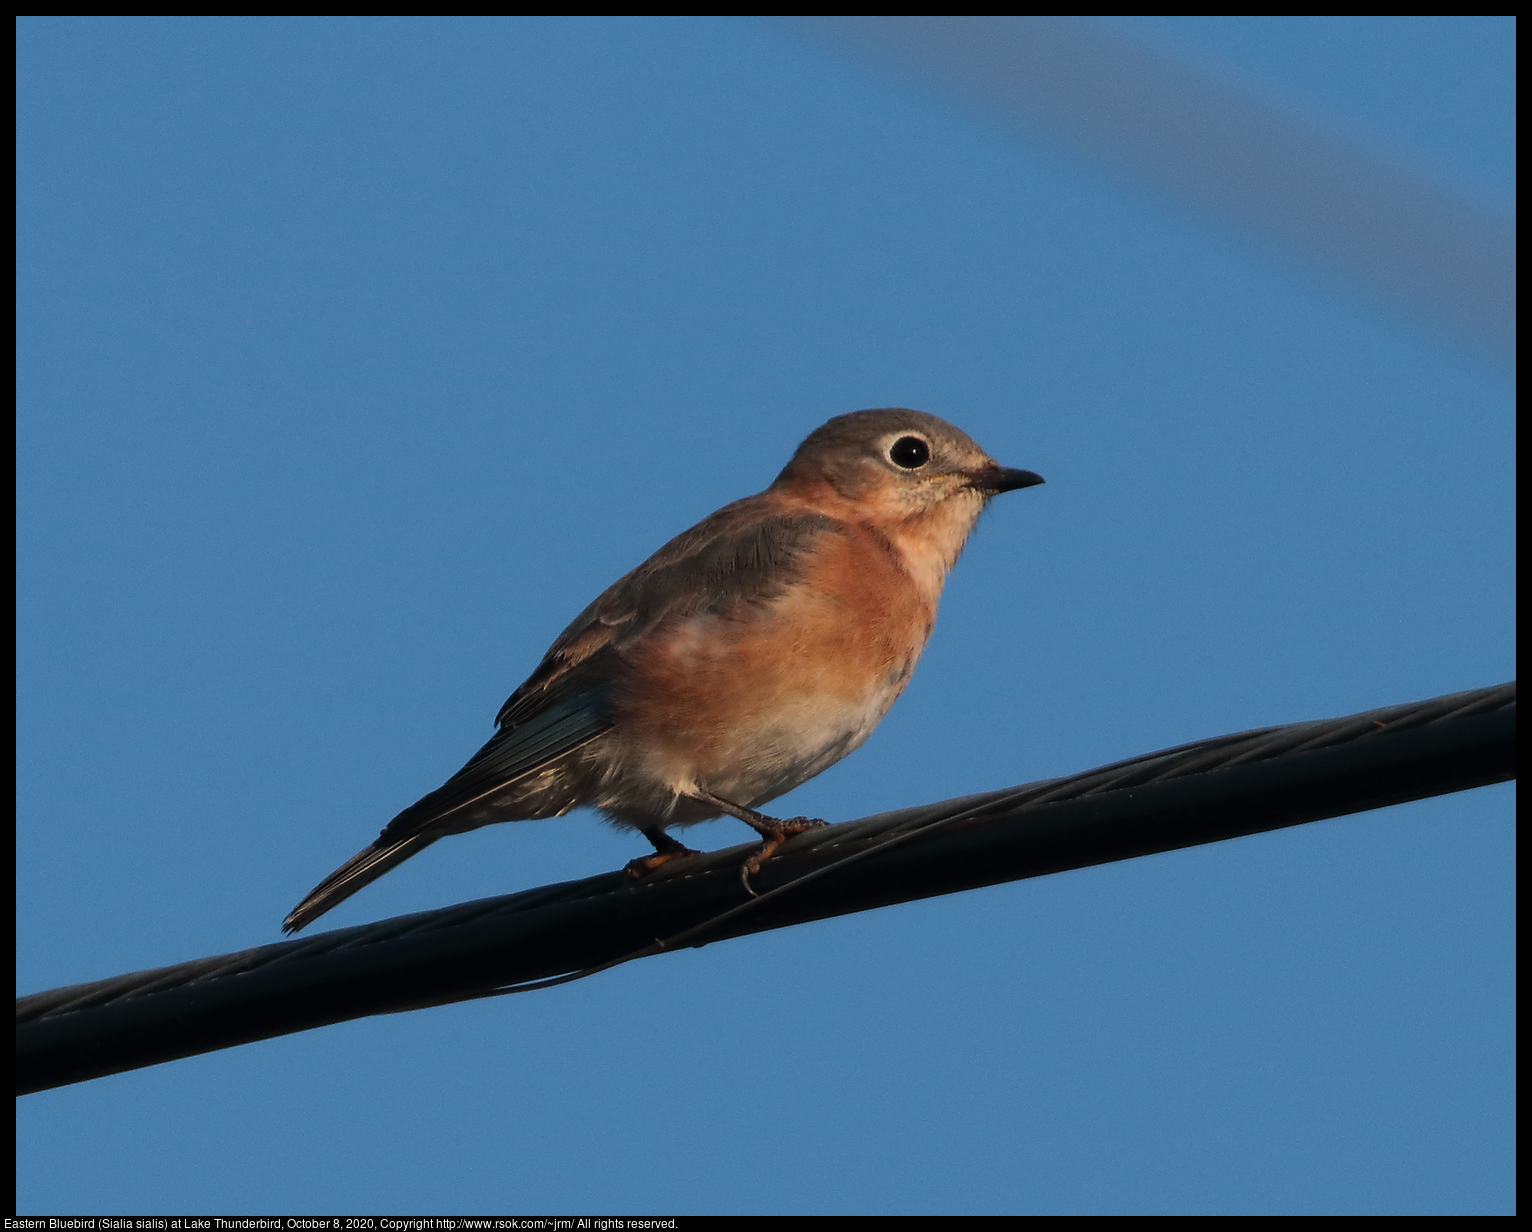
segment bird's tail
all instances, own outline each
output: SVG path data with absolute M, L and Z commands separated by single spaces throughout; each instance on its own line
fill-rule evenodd
M 295 933 L 404 860 L 416 854 L 437 840 L 437 834 L 417 834 L 393 840 L 382 836 L 370 846 L 357 854 L 319 883 L 287 916 L 282 925 L 284 933 Z

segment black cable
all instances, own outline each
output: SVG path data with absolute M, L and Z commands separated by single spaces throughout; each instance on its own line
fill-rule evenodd
M 746 887 L 739 866 L 754 844 L 678 860 L 636 883 L 618 872 L 42 993 L 18 999 L 18 1093 L 25 1093 L 352 1018 L 549 987 L 670 949 L 939 894 L 1264 831 L 1514 778 L 1515 682 L 1336 719 L 1292 724 L 1199 741 L 1074 775 L 811 830 L 787 842 Z

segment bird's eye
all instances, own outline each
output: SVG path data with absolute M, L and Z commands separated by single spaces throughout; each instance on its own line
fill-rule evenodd
M 890 446 L 888 454 L 890 460 L 903 469 L 910 470 L 918 469 L 926 464 L 930 457 L 930 450 L 926 441 L 916 436 L 904 436 L 899 438 Z

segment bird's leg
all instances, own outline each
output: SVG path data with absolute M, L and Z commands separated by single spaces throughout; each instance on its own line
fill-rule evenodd
M 749 876 L 758 872 L 761 864 L 789 837 L 826 824 L 823 820 L 800 816 L 788 819 L 776 819 L 728 801 L 698 788 L 691 794 L 756 829 L 763 841 L 762 848 L 745 861 L 744 872 Z
M 698 854 L 667 834 L 662 827 L 657 826 L 641 831 L 657 850 L 653 855 L 632 860 L 625 867 L 625 873 L 630 878 L 637 878 L 656 869 L 673 860 L 684 856 Z

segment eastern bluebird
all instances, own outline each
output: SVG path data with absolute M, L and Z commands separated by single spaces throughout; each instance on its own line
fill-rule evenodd
M 834 417 L 807 437 L 769 489 L 724 507 L 674 539 L 607 589 L 571 623 L 496 716 L 497 733 L 458 773 L 389 822 L 376 841 L 323 880 L 285 919 L 283 930 L 294 933 L 379 876 L 444 836 L 499 822 L 558 816 L 586 804 L 650 839 L 656 852 L 627 866 L 634 876 L 691 852 L 665 831 L 729 815 L 755 828 L 764 842 L 744 866 L 753 873 L 786 837 L 823 822 L 773 819 L 754 810 L 828 768 L 863 743 L 903 689 L 930 635 L 945 578 L 991 496 L 1044 482 L 1030 471 L 1001 467 L 961 430 L 930 414 L 895 407 Z

